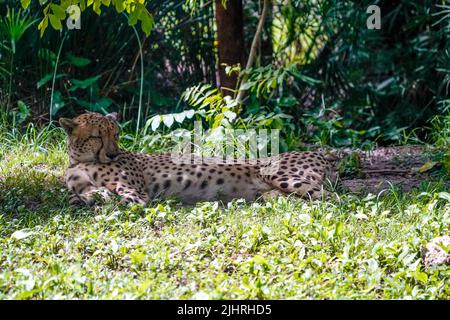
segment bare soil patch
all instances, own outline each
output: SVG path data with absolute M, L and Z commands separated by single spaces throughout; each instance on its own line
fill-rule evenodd
M 342 178 L 342 185 L 344 188 L 357 193 L 363 192 L 378 193 L 393 186 L 397 187 L 406 192 L 410 191 L 413 188 L 418 188 L 422 182 L 431 181 L 435 179 L 427 172 L 420 173 L 419 170 L 426 162 L 430 161 L 429 154 L 425 148 L 421 146 L 407 146 L 403 147 L 381 147 L 375 150 L 369 152 L 357 151 L 342 151 L 345 153 L 358 152 L 361 162 L 361 170 L 362 176 L 357 178 Z M 450 182 L 447 186 L 450 187 Z

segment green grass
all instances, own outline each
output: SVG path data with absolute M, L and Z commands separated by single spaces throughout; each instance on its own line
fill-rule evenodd
M 357 196 L 341 194 L 337 200 L 310 202 L 292 198 L 279 198 L 269 202 L 246 203 L 239 201 L 226 205 L 212 202 L 184 208 L 173 202 L 152 203 L 146 208 L 135 206 L 121 206 L 113 202 L 94 208 L 73 209 L 68 206 L 67 194 L 62 181 L 63 172 L 68 163 L 65 148 L 64 135 L 59 129 L 35 130 L 31 128 L 24 133 L 0 132 L 0 299 L 116 299 L 120 298 L 165 299 L 175 298 L 252 299 L 352 299 L 356 298 L 379 299 L 450 299 L 450 266 L 441 266 L 431 270 L 424 269 L 420 254 L 420 247 L 431 238 L 450 233 L 450 200 L 442 184 L 424 184 L 421 189 L 406 194 L 394 189 L 386 191 L 380 195 Z

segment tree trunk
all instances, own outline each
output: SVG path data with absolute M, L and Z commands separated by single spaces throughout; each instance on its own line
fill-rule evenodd
M 266 22 L 264 26 L 262 36 L 261 34 L 260 51 L 260 57 L 261 57 L 259 65 L 264 66 L 272 64 L 273 60 L 273 50 L 272 33 L 273 13 L 273 9 L 271 4 L 267 8 L 267 14 Z M 260 5 L 264 2 L 260 0 Z
M 222 4 L 222 0 L 215 0 L 216 14 L 216 20 L 218 43 L 219 71 L 219 82 L 218 84 L 224 94 L 232 94 L 231 90 L 236 89 L 237 79 L 237 75 L 235 74 L 228 76 L 225 71 L 225 67 L 222 64 L 232 65 L 239 64 L 243 67 L 245 66 L 244 38 L 243 25 L 243 11 L 242 0 L 228 0 L 226 3 L 226 9 Z

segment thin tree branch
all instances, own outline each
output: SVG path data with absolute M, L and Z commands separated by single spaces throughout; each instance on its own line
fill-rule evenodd
M 246 67 L 247 70 L 251 68 L 255 62 L 257 54 L 258 44 L 260 40 L 263 29 L 267 14 L 269 4 L 269 0 L 264 0 L 263 7 L 259 20 L 257 28 L 252 43 L 251 48 L 247 62 Z M 248 79 L 248 75 L 244 74 L 241 81 L 239 91 L 236 100 L 240 104 L 244 96 L 245 92 L 242 88 L 245 83 L 246 83 Z

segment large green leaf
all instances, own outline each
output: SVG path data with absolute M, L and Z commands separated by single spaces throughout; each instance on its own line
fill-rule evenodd
M 27 9 L 30 4 L 31 0 L 20 0 L 21 2 L 22 7 L 23 9 Z
M 53 79 L 53 73 L 48 73 L 50 74 L 47 74 L 37 82 L 37 87 L 38 89 L 45 85 L 48 82 Z M 55 77 L 55 79 L 58 79 L 63 77 L 67 75 L 64 73 L 61 74 L 57 74 Z
M 90 64 L 91 62 L 91 60 L 87 58 L 81 57 L 76 56 L 70 53 L 69 53 L 67 57 L 69 63 L 77 67 L 84 67 Z
M 66 14 L 64 9 L 60 6 L 56 4 L 52 3 L 50 6 L 52 10 L 54 15 L 60 20 L 62 20 L 66 18 Z
M 166 126 L 170 128 L 174 122 L 174 115 L 172 114 L 168 114 L 163 116 L 163 122 Z
M 156 130 L 159 126 L 161 122 L 161 116 L 157 115 L 159 116 L 155 116 L 152 120 L 151 123 L 151 127 L 153 131 L 157 131 Z
M 90 111 L 98 112 L 102 112 L 103 113 L 107 112 L 109 107 L 112 103 L 112 100 L 108 98 L 102 98 L 92 102 L 81 99 L 75 99 L 77 103 L 78 104 L 82 107 Z
M 100 75 L 97 76 L 89 78 L 83 80 L 73 79 L 70 81 L 74 84 L 69 88 L 69 91 L 74 91 L 78 89 L 85 89 L 91 86 L 95 83 L 97 82 L 97 81 L 100 77 Z
M 65 104 L 64 99 L 60 91 L 55 91 L 53 97 L 53 102 L 52 106 L 51 111 L 52 116 L 55 116 L 57 112 L 64 108 Z
M 52 27 L 56 30 L 61 30 L 62 28 L 61 19 L 55 15 L 51 14 L 49 16 L 50 23 Z
M 19 123 L 21 123 L 27 119 L 31 114 L 30 109 L 23 101 L 19 100 L 17 103 L 18 107 L 18 112 L 15 114 L 17 114 Z

